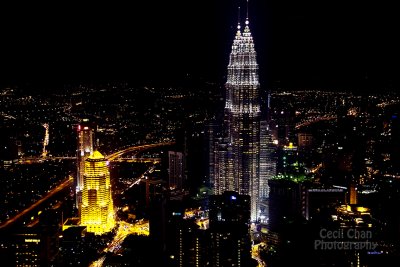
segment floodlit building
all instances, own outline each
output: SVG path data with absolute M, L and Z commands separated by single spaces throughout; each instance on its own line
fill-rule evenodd
M 224 189 L 214 188 L 214 192 L 220 193 L 222 191 L 230 189 L 237 192 L 242 195 L 249 195 L 251 200 L 251 221 L 257 221 L 260 208 L 260 122 L 261 114 L 259 93 L 260 89 L 258 74 L 258 67 L 254 45 L 253 38 L 250 31 L 248 18 L 246 18 L 244 29 L 242 31 L 239 23 L 236 35 L 232 45 L 227 72 L 227 80 L 225 84 L 226 93 L 224 126 L 228 141 L 224 151 L 231 151 L 232 155 L 232 166 L 225 164 L 224 165 L 233 170 L 215 170 L 218 173 L 233 174 L 222 177 L 216 175 L 213 182 L 214 186 L 224 186 Z
M 87 232 L 91 232 L 97 234 L 103 234 L 110 231 L 114 228 L 115 224 L 113 203 L 111 191 L 110 175 L 105 157 L 98 151 L 94 151 L 85 161 L 85 165 L 83 178 L 82 197 L 81 212 L 80 216 L 81 220 L 80 224 L 86 226 L 87 226 Z
M 260 126 L 260 199 L 264 200 L 268 199 L 269 195 L 269 191 L 268 180 L 272 179 L 276 174 L 276 165 L 277 165 L 275 157 L 275 152 L 276 148 L 273 143 L 272 136 L 269 129 L 268 125 L 268 121 L 261 121 Z
M 226 191 L 233 191 L 235 188 L 233 177 L 233 161 L 232 148 L 228 143 L 224 143 L 221 139 L 216 145 L 214 153 L 215 159 L 214 158 L 215 165 L 213 188 L 213 194 L 219 195 Z

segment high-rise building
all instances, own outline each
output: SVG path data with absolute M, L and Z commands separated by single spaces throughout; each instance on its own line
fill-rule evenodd
M 84 169 L 82 193 L 82 200 L 80 216 L 81 220 L 79 224 L 87 226 L 87 232 L 91 232 L 97 234 L 102 234 L 111 231 L 115 224 L 113 203 L 111 190 L 110 175 L 105 157 L 98 151 L 94 151 L 86 160 Z
M 279 146 L 283 146 L 287 145 L 291 142 L 297 142 L 295 135 L 295 109 L 291 106 L 287 106 L 281 107 L 276 108 L 271 116 L 272 117 L 275 133 L 275 138 L 278 140 Z
M 224 173 L 232 173 L 233 177 L 225 176 L 226 181 L 233 181 L 233 190 L 242 195 L 249 195 L 251 200 L 251 220 L 256 221 L 258 217 L 260 208 L 260 172 L 259 168 L 260 162 L 260 119 L 261 115 L 259 89 L 258 66 L 254 47 L 253 38 L 250 31 L 248 18 L 246 18 L 244 30 L 242 32 L 239 23 L 236 35 L 232 45 L 227 71 L 225 111 L 225 131 L 228 137 L 228 145 L 231 146 L 232 154 L 233 168 L 232 172 L 228 170 Z M 217 188 L 215 192 L 220 191 Z
M 299 133 L 298 134 L 298 144 L 299 148 L 304 149 L 310 149 L 310 147 L 312 147 L 314 140 L 313 134 L 305 132 L 301 132 Z
M 214 160 L 215 164 L 214 163 L 215 170 L 214 168 L 213 187 L 213 194 L 219 195 L 226 191 L 233 191 L 237 187 L 233 178 L 233 163 L 232 146 L 227 142 L 221 139 L 216 142 L 215 147 L 214 156 L 215 156 Z
M 80 210 L 80 205 L 82 201 L 83 176 L 84 175 L 85 161 L 89 155 L 93 154 L 93 128 L 88 119 L 83 119 L 81 123 L 77 126 L 78 136 L 77 162 L 77 167 L 76 190 L 76 207 Z
M 184 163 L 183 152 L 169 151 L 168 150 L 169 169 L 168 167 L 169 181 L 169 187 L 175 189 L 182 189 L 183 185 L 184 169 Z
M 260 122 L 260 190 L 260 216 L 259 218 L 261 222 L 267 222 L 269 217 L 268 213 L 269 197 L 269 188 L 268 181 L 274 177 L 277 174 L 276 169 L 277 164 L 276 157 L 276 147 L 273 142 L 272 135 L 269 129 L 269 122 L 265 120 Z
M 42 243 L 41 245 L 42 240 L 40 234 L 38 230 L 33 228 L 23 228 L 23 233 L 19 233 L 15 235 L 15 241 L 14 239 L 15 249 L 15 266 L 41 266 L 42 262 L 41 261 L 41 249 Z
M 59 239 L 61 231 L 62 212 L 60 207 L 52 207 L 54 208 L 42 210 L 38 217 L 38 221 L 34 226 L 16 227 L 12 228 L 8 227 L 2 228 L 0 232 L 0 266 L 55 266 L 59 249 Z
M 299 163 L 298 151 L 298 147 L 293 145 L 294 144 L 290 142 L 288 146 L 280 146 L 278 152 L 277 173 L 282 174 L 301 174 L 304 172 L 303 167 L 303 163 L 302 165 L 300 161 Z
M 277 178 L 269 180 L 270 193 L 269 200 L 269 218 L 268 227 L 270 231 L 280 233 L 282 232 L 287 222 L 287 221 L 294 220 L 298 218 L 302 218 L 302 206 L 305 189 L 302 181 L 298 181 L 295 179 L 286 176 L 279 179 Z M 305 197 L 304 202 L 305 204 Z
M 171 266 L 195 266 L 193 267 L 209 266 L 209 234 L 207 230 L 200 229 L 198 225 L 192 220 L 183 220 L 178 221 L 175 230 L 175 249 L 177 257 L 176 264 L 171 264 Z
M 264 200 L 268 199 L 269 195 L 269 190 L 268 181 L 276 175 L 276 164 L 275 152 L 276 148 L 273 143 L 272 136 L 269 130 L 268 121 L 261 121 L 260 126 L 260 199 Z
M 207 154 L 206 159 L 208 163 L 208 170 L 207 185 L 212 185 L 214 182 L 215 178 L 215 164 L 216 166 L 215 157 L 215 151 L 217 143 L 216 142 L 217 137 L 221 130 L 221 125 L 214 120 L 208 122 L 205 126 L 205 145 L 207 148 Z
M 223 194 L 210 196 L 209 227 L 211 241 L 210 246 L 211 262 L 211 266 L 251 266 L 251 259 L 250 222 L 250 197 L 247 195 L 241 195 L 236 192 L 226 191 Z

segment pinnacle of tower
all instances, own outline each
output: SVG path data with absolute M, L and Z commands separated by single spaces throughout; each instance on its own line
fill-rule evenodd
M 248 6 L 248 0 L 247 2 L 247 7 L 245 23 L 244 29 L 242 29 L 240 21 L 240 7 L 238 7 L 238 22 L 237 31 L 231 47 L 231 54 L 230 61 L 229 65 L 234 64 L 243 64 L 241 63 L 235 59 L 235 55 L 241 54 L 244 53 L 248 53 L 252 54 L 255 53 L 253 38 L 250 29 L 249 25 Z M 255 57 L 251 57 L 252 64 L 256 64 Z
M 238 8 L 238 22 L 236 35 L 236 39 L 238 39 L 241 35 L 241 31 L 240 16 L 240 5 Z
M 235 39 L 240 39 L 241 36 L 240 25 L 237 26 L 237 31 L 235 37 Z
M 249 0 L 247 0 L 246 12 L 246 16 L 245 23 L 244 33 L 248 33 L 248 36 L 251 36 L 249 25 L 249 17 L 248 12 L 249 14 Z
M 248 7 L 249 0 L 247 0 L 246 9 L 246 17 L 245 24 L 248 25 L 249 24 L 248 13 L 249 8 Z
M 245 37 L 245 33 L 249 36 L 251 36 L 251 34 L 249 26 L 249 22 L 248 18 L 246 18 L 245 25 L 244 29 L 243 34 Z
M 232 48 L 232 52 L 235 53 L 238 49 L 239 45 L 241 41 L 242 34 L 241 33 L 240 14 L 240 7 L 238 7 L 238 21 L 237 30 L 234 41 L 233 40 Z
M 104 157 L 100 152 L 96 150 L 97 151 L 95 151 L 87 158 L 92 159 L 103 159 Z
M 242 38 L 243 47 L 244 51 L 251 52 L 249 53 L 255 52 L 254 47 L 253 37 L 252 36 L 249 25 L 248 10 L 248 0 L 247 3 L 247 13 L 245 22 L 245 26 L 242 34 Z

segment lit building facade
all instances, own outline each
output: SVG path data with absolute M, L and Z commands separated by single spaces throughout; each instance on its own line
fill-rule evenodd
M 221 137 L 215 145 L 214 156 L 215 167 L 214 172 L 214 179 L 213 194 L 220 195 L 226 191 L 234 191 L 235 189 L 233 170 L 233 160 L 232 147 L 226 140 L 225 143 Z
M 232 156 L 232 170 L 225 170 L 224 173 L 233 174 L 224 176 L 225 181 L 217 180 L 215 175 L 214 187 L 228 184 L 230 188 L 242 195 L 249 195 L 251 200 L 251 220 L 255 222 L 258 218 L 260 209 L 260 120 L 261 116 L 260 107 L 258 68 L 252 35 L 249 26 L 249 21 L 246 17 L 245 27 L 242 33 L 239 25 L 232 47 L 228 67 L 227 80 L 225 85 L 226 91 L 225 114 L 225 131 L 228 137 L 228 146 L 227 151 L 231 150 Z M 214 192 L 218 193 L 225 188 L 217 189 L 214 188 Z M 230 168 L 230 164 L 226 165 Z M 221 171 L 215 171 L 221 173 Z
M 169 166 L 168 170 L 169 178 L 169 188 L 178 189 L 182 189 L 183 185 L 184 169 L 184 165 L 183 160 L 184 162 L 183 154 L 182 152 L 170 151 L 168 151 Z
M 33 233 L 25 233 L 16 235 L 14 243 L 15 249 L 15 266 L 27 266 L 38 267 L 42 264 L 41 260 L 42 244 L 42 240 L 40 234 L 33 231 L 29 229 L 24 231 L 30 231 Z
M 220 131 L 221 125 L 215 121 L 209 121 L 205 126 L 206 138 L 207 152 L 208 171 L 208 178 L 207 183 L 208 185 L 212 184 L 215 180 L 215 172 L 216 168 L 215 153 L 216 146 L 218 143 L 216 142 L 218 134 Z M 215 187 L 212 188 L 215 189 Z
M 93 137 L 94 133 L 93 128 L 88 119 L 83 119 L 81 123 L 79 124 L 77 129 L 78 133 L 78 138 L 77 161 L 77 168 L 76 191 L 76 205 L 79 210 L 80 205 L 82 201 L 83 175 L 84 176 L 85 161 L 93 152 Z
M 82 199 L 80 218 L 81 219 L 80 224 L 87 227 L 87 232 L 91 232 L 99 235 L 110 231 L 114 228 L 115 224 L 114 212 L 110 180 L 110 175 L 105 157 L 99 151 L 95 151 L 85 160 L 85 165 L 83 178 Z
M 276 159 L 275 154 L 276 148 L 273 142 L 272 136 L 269 130 L 268 123 L 267 121 L 261 121 L 260 126 L 260 199 L 264 200 L 268 199 L 269 195 L 269 191 L 268 180 L 272 179 L 276 174 Z

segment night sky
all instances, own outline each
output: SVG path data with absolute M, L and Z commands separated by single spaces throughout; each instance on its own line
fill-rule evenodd
M 237 18 L 237 7 L 241 1 L 242 17 L 244 21 L 246 5 L 244 0 L 211 0 L 163 1 L 147 0 L 130 2 L 125 4 L 109 3 L 86 5 L 71 4 L 2 6 L 0 10 L 0 83 L 4 85 L 25 82 L 49 83 L 54 82 L 124 80 L 140 83 L 152 82 L 178 84 L 186 75 L 214 82 L 224 82 L 230 46 L 236 30 Z M 318 88 L 357 88 L 367 84 L 371 87 L 399 87 L 400 60 L 398 34 L 399 16 L 393 4 L 385 6 L 377 2 L 373 4 L 363 1 L 292 1 L 250 0 L 249 9 L 250 23 L 259 60 L 261 85 L 265 87 Z

